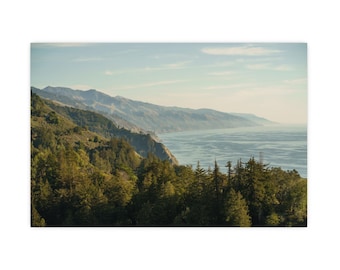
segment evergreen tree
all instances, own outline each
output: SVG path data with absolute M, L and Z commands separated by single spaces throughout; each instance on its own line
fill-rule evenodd
M 228 191 L 227 199 L 225 203 L 225 213 L 226 217 L 225 220 L 227 225 L 230 226 L 234 226 L 247 227 L 251 226 L 251 219 L 248 213 L 248 208 L 247 204 L 245 200 L 242 196 L 240 192 L 236 192 L 234 189 L 230 189 L 229 193 Z

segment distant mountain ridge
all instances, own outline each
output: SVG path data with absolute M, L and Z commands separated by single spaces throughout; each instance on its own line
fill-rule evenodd
M 91 90 L 85 91 L 75 90 L 69 89 L 71 88 L 57 87 L 54 89 L 57 91 L 45 91 L 31 86 L 31 91 L 36 94 L 42 97 L 56 102 L 62 105 L 65 105 L 80 109 L 97 112 L 99 112 L 112 121 L 118 127 L 123 127 L 133 132 L 146 134 L 150 133 L 139 127 L 127 121 L 120 116 L 112 112 L 105 112 L 97 109 L 84 103 L 82 98 L 79 97 L 79 94 L 89 97 L 94 96 L 98 93 L 105 95 L 95 90 Z M 154 134 L 150 134 L 157 139 L 158 139 Z M 76 93 L 76 95 L 73 94 Z
M 53 100 L 72 107 L 95 111 L 103 114 L 111 120 L 117 125 L 138 132 L 154 133 L 174 132 L 179 131 L 212 129 L 256 126 L 268 124 L 273 124 L 269 120 L 249 114 L 229 113 L 221 112 L 209 109 L 193 109 L 174 107 L 168 107 L 156 105 L 144 102 L 131 100 L 120 96 L 112 97 L 93 89 L 87 91 L 75 90 L 63 87 L 53 87 L 49 86 L 41 90 L 33 87 L 31 91 L 45 98 Z

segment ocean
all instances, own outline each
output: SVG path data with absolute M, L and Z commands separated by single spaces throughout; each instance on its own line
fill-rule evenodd
M 201 168 L 208 169 L 208 167 L 213 168 L 216 160 L 222 172 L 226 172 L 226 163 L 231 160 L 233 167 L 240 158 L 244 163 L 253 157 L 257 160 L 261 160 L 270 167 L 280 167 L 285 170 L 297 170 L 302 177 L 307 178 L 307 125 L 273 125 L 269 126 L 238 128 L 177 132 L 158 134 L 163 144 L 165 144 L 178 160 L 181 165 L 192 165 L 195 169 L 199 160 Z

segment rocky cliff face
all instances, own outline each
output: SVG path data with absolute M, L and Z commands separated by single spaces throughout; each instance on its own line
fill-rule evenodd
M 162 160 L 167 160 L 171 163 L 175 165 L 179 164 L 177 159 L 176 158 L 167 147 L 163 144 L 154 140 L 150 134 L 132 134 L 127 131 L 123 132 L 118 136 L 122 137 L 132 145 L 141 156 L 146 157 L 148 153 L 152 153 L 158 157 Z
M 77 125 L 83 127 L 108 139 L 113 138 L 111 137 L 123 138 L 133 147 L 140 156 L 145 157 L 150 153 L 154 154 L 162 160 L 169 160 L 173 164 L 177 165 L 178 161 L 175 157 L 165 145 L 155 140 L 151 134 L 139 133 L 135 133 L 124 128 L 118 128 L 112 121 L 100 114 L 95 112 L 68 107 L 59 105 L 51 101 L 45 100 L 46 104 L 56 112 L 71 120 Z

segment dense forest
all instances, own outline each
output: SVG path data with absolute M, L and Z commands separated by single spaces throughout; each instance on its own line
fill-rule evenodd
M 143 156 L 138 153 L 124 137 L 118 137 L 111 134 L 97 133 L 51 108 L 54 107 L 33 93 L 31 99 L 31 226 L 205 226 L 307 226 L 307 180 L 300 177 L 297 171 L 285 171 L 280 168 L 271 168 L 251 157 L 245 162 L 240 161 L 236 164 L 226 161 L 227 173 L 222 173 L 216 161 L 213 168 L 202 169 L 198 161 L 197 167 L 179 165 L 150 153 Z M 106 124 L 107 128 L 116 130 L 112 125 Z

